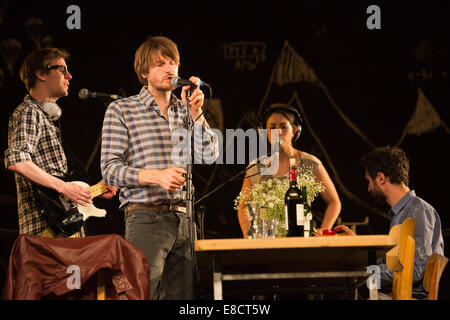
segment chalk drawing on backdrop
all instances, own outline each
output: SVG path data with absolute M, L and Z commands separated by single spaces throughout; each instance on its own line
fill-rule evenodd
M 418 95 L 417 99 L 416 108 L 411 118 L 405 127 L 401 137 L 399 141 L 395 146 L 399 146 L 403 141 L 407 134 L 411 135 L 420 136 L 437 128 L 442 126 L 447 134 L 450 134 L 450 130 L 438 113 L 424 94 L 421 88 L 418 88 Z
M 230 60 L 234 61 L 234 66 L 236 70 L 243 71 L 252 71 L 256 69 L 257 65 L 263 63 L 266 59 L 266 44 L 262 42 L 250 42 L 243 41 L 239 42 L 236 42 L 223 45 L 224 55 L 225 60 Z
M 286 40 L 279 57 L 275 64 L 270 81 L 258 111 L 258 116 L 262 114 L 269 93 L 273 83 L 274 83 L 281 87 L 287 84 L 293 83 L 306 82 L 312 83 L 320 87 L 326 96 L 332 106 L 347 125 L 363 140 L 374 149 L 375 145 L 366 135 L 364 135 L 361 131 L 344 113 L 331 96 L 323 83 L 317 76 L 312 68 L 308 66 L 304 60 Z

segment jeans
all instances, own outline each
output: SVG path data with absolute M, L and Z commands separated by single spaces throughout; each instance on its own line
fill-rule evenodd
M 150 268 L 150 299 L 159 300 L 187 300 L 193 299 L 193 271 L 189 231 L 189 219 L 185 213 L 174 211 L 164 211 L 160 209 L 140 209 L 125 210 L 125 238 L 146 253 Z

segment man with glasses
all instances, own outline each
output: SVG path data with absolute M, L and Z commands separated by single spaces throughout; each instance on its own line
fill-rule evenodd
M 28 92 L 25 96 L 23 102 L 18 106 L 10 117 L 8 131 L 8 148 L 5 152 L 5 164 L 7 168 L 15 173 L 17 191 L 19 226 L 19 233 L 44 236 L 58 236 L 51 231 L 44 217 L 39 210 L 32 189 L 32 183 L 55 190 L 66 198 L 80 205 L 86 205 L 93 202 L 88 190 L 73 183 L 60 179 L 68 174 L 68 161 L 64 150 L 59 126 L 55 125 L 61 114 L 61 108 L 55 103 L 58 99 L 68 95 L 69 83 L 72 77 L 67 67 L 66 61 L 69 57 L 69 53 L 65 50 L 54 48 L 45 48 L 33 51 L 24 61 L 20 70 L 20 76 L 25 85 Z M 114 196 L 117 189 L 114 187 L 107 186 L 109 191 L 101 197 L 110 198 Z

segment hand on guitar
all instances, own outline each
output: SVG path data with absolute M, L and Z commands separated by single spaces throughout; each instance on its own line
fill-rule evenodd
M 76 203 L 83 206 L 86 206 L 93 203 L 92 198 L 89 191 L 86 189 L 73 183 L 69 182 L 65 182 L 61 193 L 68 199 L 75 202 Z
M 105 193 L 100 196 L 100 197 L 105 199 L 109 199 L 113 198 L 116 194 L 118 190 L 118 188 L 114 186 L 106 185 L 106 187 L 108 190 L 109 191 Z

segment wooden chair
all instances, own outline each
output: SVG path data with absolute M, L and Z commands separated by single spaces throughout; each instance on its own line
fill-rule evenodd
M 100 269 L 97 273 L 97 300 L 106 300 L 105 278 L 105 269 Z
M 393 277 L 392 298 L 394 300 L 408 300 L 412 299 L 412 288 L 413 272 L 415 248 L 414 233 L 416 225 L 416 221 L 412 218 L 408 218 L 400 225 L 394 226 L 391 230 L 390 234 L 395 234 L 398 245 L 386 253 L 386 264 L 394 273 Z
M 428 259 L 424 275 L 423 281 L 423 285 L 424 289 L 428 292 L 428 300 L 437 300 L 438 296 L 439 286 L 440 279 L 443 271 L 449 259 L 442 255 L 434 253 Z

